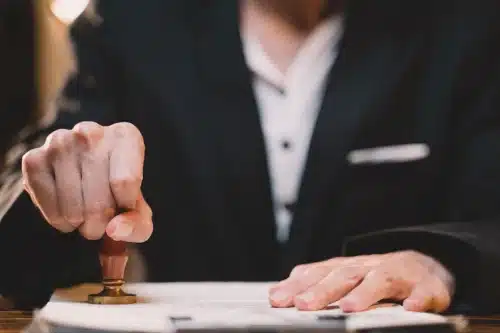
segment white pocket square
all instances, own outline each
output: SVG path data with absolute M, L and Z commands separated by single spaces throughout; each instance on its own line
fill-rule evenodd
M 426 158 L 430 152 L 428 145 L 424 144 L 405 144 L 399 145 L 378 147 L 366 149 L 354 150 L 350 152 L 347 157 L 350 164 L 368 164 L 391 163 L 397 163 L 414 161 Z

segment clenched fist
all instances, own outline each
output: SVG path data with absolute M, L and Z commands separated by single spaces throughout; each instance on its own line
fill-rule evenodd
M 432 258 L 415 251 L 403 251 L 379 255 L 372 255 L 344 258 L 340 257 L 321 262 L 298 266 L 292 271 L 289 278 L 279 283 L 270 289 L 270 303 L 276 307 L 287 307 L 294 306 L 302 310 L 318 310 L 326 307 L 330 304 L 338 301 L 339 308 L 347 312 L 362 311 L 382 300 L 390 300 L 403 301 L 403 306 L 409 311 L 433 311 L 442 312 L 449 307 L 454 290 L 454 279 L 444 266 Z
M 42 147 L 30 151 L 23 157 L 22 166 L 25 188 L 50 225 L 63 232 L 70 232 L 76 229 L 86 238 L 93 240 L 101 238 L 105 233 L 113 239 L 131 242 L 143 242 L 149 238 L 153 229 L 151 209 L 145 201 L 141 192 L 142 175 L 145 149 L 142 135 L 136 127 L 128 123 L 118 123 L 107 127 L 91 122 L 78 123 L 72 130 L 58 130 L 50 134 Z

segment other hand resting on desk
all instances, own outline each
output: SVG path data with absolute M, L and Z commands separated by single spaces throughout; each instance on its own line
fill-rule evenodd
M 115 240 L 131 242 L 145 242 L 150 236 L 153 229 L 151 209 L 142 196 L 141 188 L 145 147 L 142 136 L 136 127 L 128 123 L 119 123 L 106 127 L 90 122 L 78 123 L 71 131 L 61 129 L 51 133 L 42 147 L 29 151 L 23 158 L 22 166 L 25 188 L 50 225 L 63 232 L 71 232 L 77 229 L 87 239 L 99 239 L 106 233 Z M 124 213 L 117 215 L 117 208 L 128 210 Z
M 432 258 L 415 251 L 404 251 L 378 255 L 371 255 L 352 257 L 340 257 L 320 262 L 298 266 L 292 271 L 289 277 L 271 288 L 269 297 L 272 305 L 276 307 L 287 307 L 294 306 L 303 310 L 319 310 L 337 301 L 341 309 L 347 312 L 363 311 L 372 305 L 384 299 L 403 301 L 403 306 L 409 311 L 433 311 L 442 312 L 449 307 L 454 290 L 454 279 L 450 272 L 442 265 Z

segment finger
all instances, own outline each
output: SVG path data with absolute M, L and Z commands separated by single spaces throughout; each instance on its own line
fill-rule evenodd
M 318 263 L 312 263 L 310 264 L 304 264 L 296 266 L 293 268 L 288 278 L 277 283 L 273 285 L 269 288 L 269 297 L 280 289 L 285 286 L 287 282 L 291 277 L 295 277 L 298 275 L 302 274 L 310 267 Z
M 84 222 L 79 229 L 80 233 L 86 238 L 92 240 L 100 239 L 104 234 L 107 225 L 115 215 L 116 207 L 109 183 L 109 148 L 104 138 L 104 128 L 96 123 L 90 122 L 79 123 L 74 129 L 80 146 L 80 165 L 82 180 L 82 187 L 84 206 Z
M 57 197 L 60 213 L 67 222 L 76 228 L 82 224 L 84 219 L 83 212 L 83 198 L 82 194 L 80 166 L 78 160 L 78 153 L 75 139 L 72 131 L 60 129 L 52 133 L 47 140 L 48 144 L 48 153 L 54 172 Z
M 136 209 L 135 210 L 123 213 L 113 218 L 106 228 L 106 234 L 116 241 L 124 241 L 136 243 L 141 243 L 147 241 L 150 237 L 153 231 L 152 213 L 151 209 L 144 199 L 141 193 L 135 205 Z
M 286 288 L 286 285 L 290 282 L 291 278 L 300 278 L 304 273 L 311 268 L 316 266 L 329 267 L 331 270 L 338 266 L 339 262 L 345 258 L 337 257 L 326 260 L 318 262 L 306 264 L 302 264 L 294 267 L 289 275 L 287 279 L 281 281 L 270 287 L 269 291 L 269 295 L 273 294 L 278 291 L 278 289 Z
M 365 310 L 372 305 L 384 299 L 404 299 L 409 295 L 411 286 L 399 276 L 394 274 L 391 269 L 382 268 L 380 269 L 375 269 L 368 272 L 363 281 L 346 296 L 339 301 L 339 307 L 346 312 L 356 312 Z
M 319 310 L 324 308 L 343 297 L 360 283 L 365 275 L 369 270 L 369 268 L 362 265 L 356 266 L 348 266 L 335 269 L 324 278 L 314 285 L 309 288 L 303 293 L 294 298 L 295 307 L 301 310 Z
M 30 151 L 23 156 L 22 163 L 22 169 L 25 185 L 29 190 L 28 192 L 47 222 L 55 228 L 63 232 L 70 232 L 74 230 L 73 226 L 66 222 L 60 213 L 57 200 L 55 181 L 51 168 L 48 162 L 46 147 L 43 146 Z
M 113 146 L 110 156 L 110 164 L 109 175 L 112 192 L 118 207 L 128 209 L 134 209 L 137 199 L 140 195 L 142 179 L 143 179 L 144 143 L 141 134 L 137 128 L 131 124 L 127 123 L 119 123 L 108 127 L 107 132 L 113 137 Z
M 416 285 L 407 299 L 403 302 L 403 306 L 406 310 L 418 312 L 428 311 L 443 312 L 450 306 L 451 300 L 451 295 L 443 282 L 436 277 L 432 277 L 421 282 Z
M 305 269 L 300 272 L 292 272 L 289 278 L 279 283 L 274 289 L 269 298 L 271 305 L 277 307 L 289 307 L 294 305 L 293 301 L 296 296 L 321 280 L 332 270 L 327 266 L 319 264 L 314 264 Z
M 434 296 L 432 292 L 428 288 L 428 286 L 422 285 L 418 285 L 412 292 L 410 296 L 403 302 L 403 306 L 407 311 L 421 312 L 429 310 L 432 306 Z

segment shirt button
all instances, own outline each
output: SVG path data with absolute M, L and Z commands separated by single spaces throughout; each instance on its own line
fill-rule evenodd
M 291 142 L 288 140 L 283 140 L 282 139 L 281 144 L 282 149 L 287 150 L 291 149 Z
M 285 203 L 284 206 L 287 211 L 292 214 L 293 212 L 294 214 L 296 204 L 294 203 Z

